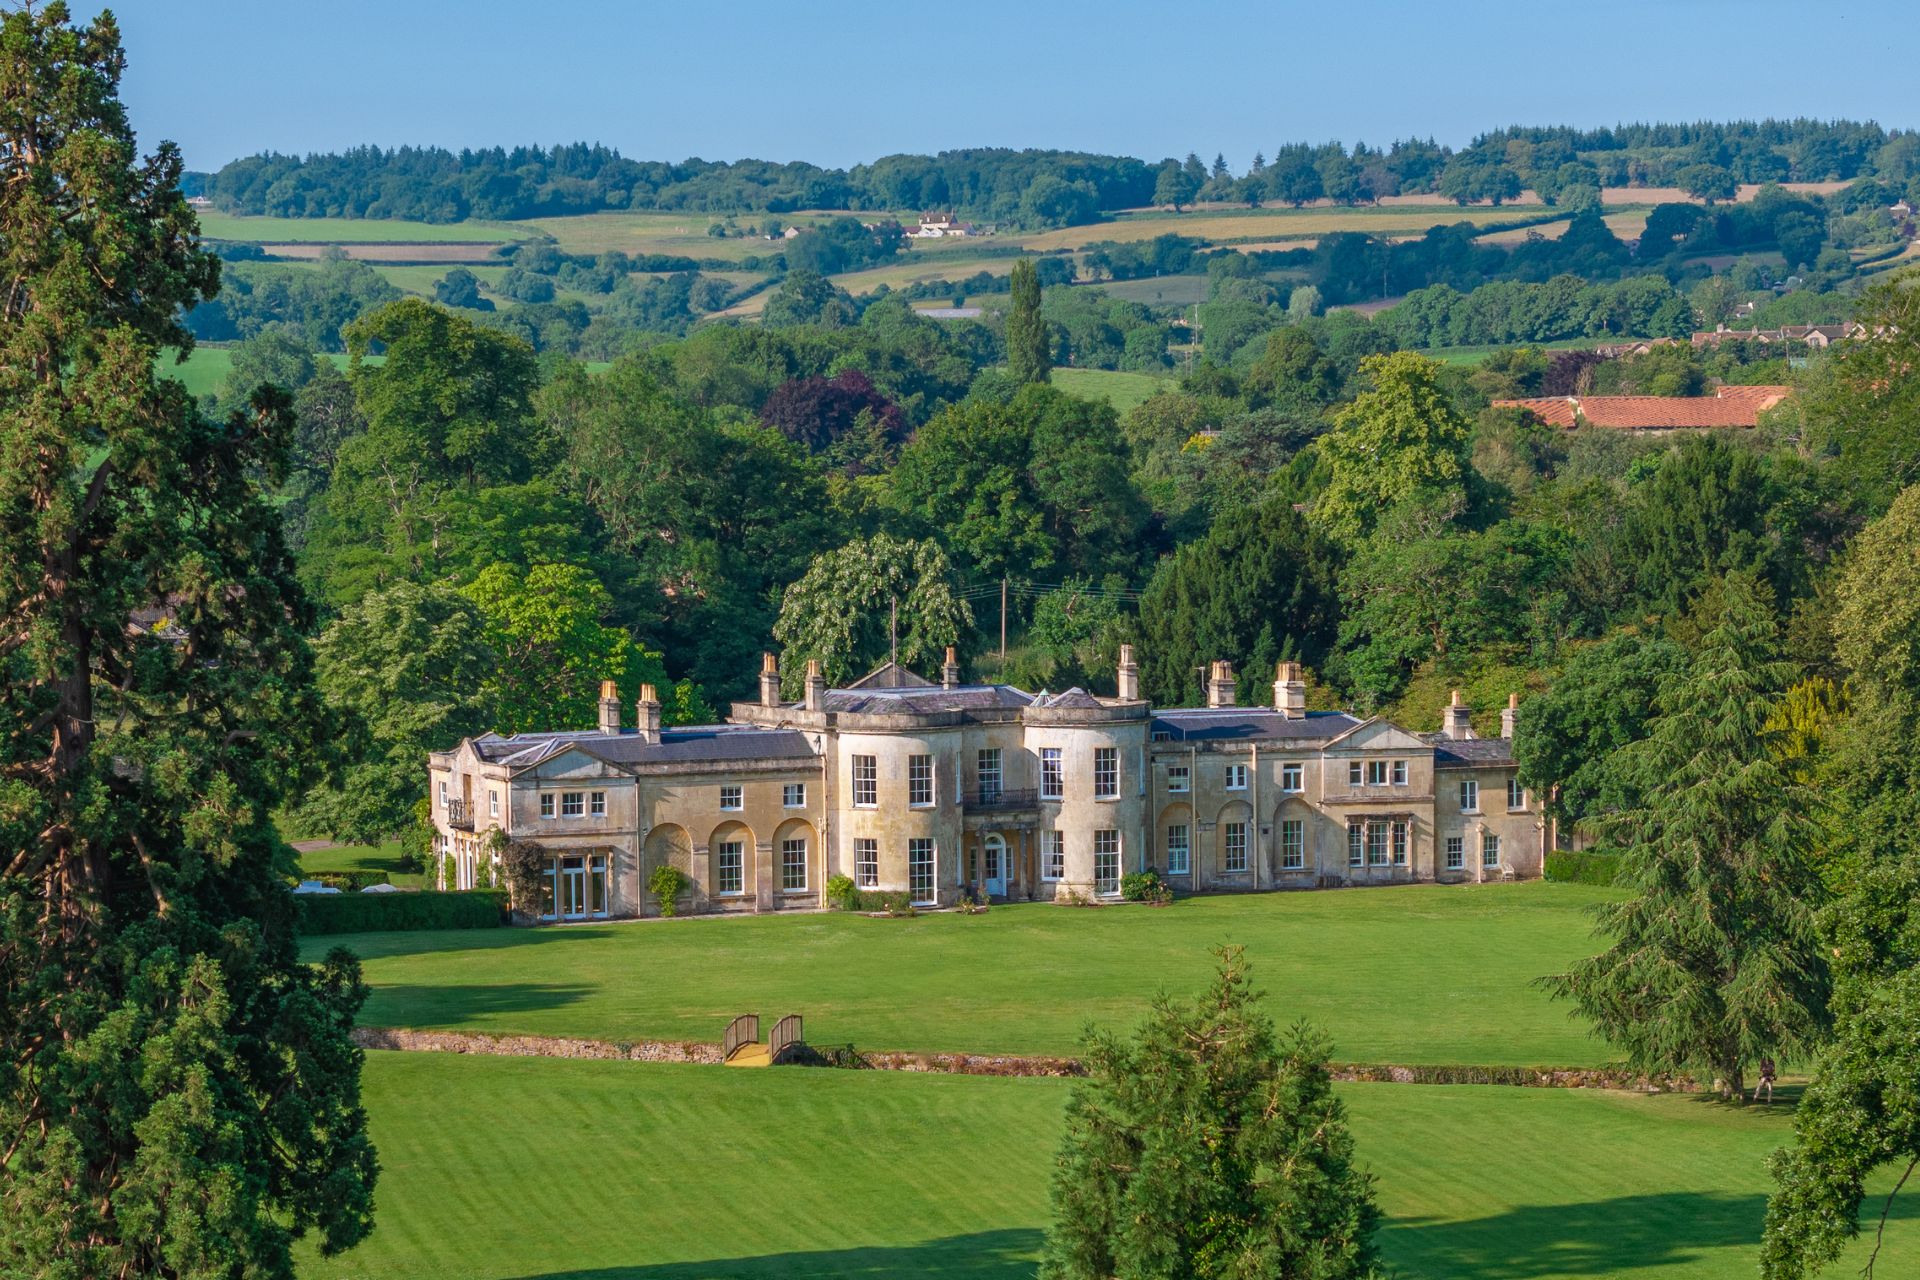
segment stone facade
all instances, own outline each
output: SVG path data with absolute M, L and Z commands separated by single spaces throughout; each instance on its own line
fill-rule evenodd
M 536 842 L 550 854 L 541 915 L 569 919 L 658 914 L 647 881 L 661 863 L 678 865 L 692 884 L 681 910 L 764 912 L 824 905 L 827 878 L 845 874 L 864 890 L 906 894 L 919 905 L 948 906 L 964 894 L 1021 901 L 1116 897 L 1121 875 L 1153 867 L 1181 891 L 1210 892 L 1537 877 L 1549 834 L 1530 796 L 1518 791 L 1510 746 L 1517 703 L 1509 702 L 1500 738 L 1475 738 L 1457 696 L 1439 733 L 1415 734 L 1383 720 L 1308 710 L 1298 667 L 1281 663 L 1270 703 L 1241 706 L 1228 664 L 1209 668 L 1207 707 L 1156 710 L 1138 696 L 1138 666 L 1124 649 L 1114 697 L 962 684 L 951 656 L 937 684 L 891 664 L 840 690 L 810 671 L 802 700 L 784 700 L 770 654 L 756 702 L 734 704 L 727 724 L 661 730 L 659 701 L 644 688 L 633 728 L 607 687 L 595 730 L 476 737 L 429 758 L 433 817 L 454 888 L 486 880 L 494 827 L 511 840 Z

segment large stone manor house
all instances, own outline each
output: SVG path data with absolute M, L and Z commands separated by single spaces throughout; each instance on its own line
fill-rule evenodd
M 632 726 L 611 684 L 604 686 L 595 728 L 472 738 L 429 758 L 432 816 L 452 888 L 485 881 L 495 830 L 548 851 L 541 916 L 569 920 L 658 914 L 648 878 L 662 862 L 680 867 L 692 885 L 681 911 L 760 912 L 824 906 L 827 879 L 844 874 L 864 890 L 903 893 L 922 906 L 951 905 L 963 895 L 1022 901 L 1117 898 L 1123 874 L 1155 868 L 1179 891 L 1218 892 L 1537 877 L 1551 830 L 1517 779 L 1511 744 L 1518 697 L 1509 699 L 1499 738 L 1476 737 L 1457 692 L 1438 733 L 1414 733 L 1381 719 L 1309 710 L 1298 666 L 1281 662 L 1269 703 L 1242 706 L 1229 663 L 1210 665 L 1205 707 L 1157 709 L 1140 697 L 1132 649 L 1122 647 L 1115 697 L 962 683 L 951 649 L 937 684 L 891 663 L 844 688 L 830 688 L 811 664 L 800 701 L 785 701 L 774 656 L 765 655 L 758 702 L 734 704 L 727 724 L 663 729 L 655 690 L 643 686 Z

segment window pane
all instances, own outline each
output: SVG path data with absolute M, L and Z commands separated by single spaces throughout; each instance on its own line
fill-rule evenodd
M 1113 830 L 1097 830 L 1094 835 L 1094 865 L 1095 893 L 1105 895 L 1119 892 L 1120 865 L 1120 844 L 1118 831 Z
M 856 881 L 860 888 L 874 888 L 878 885 L 877 862 L 877 840 L 861 838 L 854 841 L 856 861 Z
M 783 840 L 782 845 L 782 887 L 785 892 L 804 891 L 807 887 L 807 841 L 803 838 Z
M 1117 748 L 1096 748 L 1094 752 L 1094 793 L 1096 798 L 1115 798 L 1118 794 Z
M 1303 822 L 1295 818 L 1281 822 L 1282 865 L 1284 869 L 1302 869 L 1304 865 L 1304 839 Z
M 1044 879 L 1057 880 L 1064 878 L 1064 834 L 1056 829 L 1043 832 L 1043 863 L 1042 874 Z
M 1247 824 L 1239 822 L 1225 823 L 1223 870 L 1227 872 L 1244 872 L 1247 868 Z
M 720 845 L 716 876 L 719 894 L 737 894 L 743 892 L 744 844 L 739 841 L 727 841 Z
M 877 777 L 876 758 L 871 755 L 853 755 L 851 759 L 853 783 L 853 803 L 858 806 L 873 806 L 877 804 Z
M 931 755 L 916 754 L 909 756 L 909 805 L 927 806 L 932 804 L 934 798 L 933 767 Z
M 1357 823 L 1350 823 L 1348 827 L 1348 862 L 1350 867 L 1362 867 L 1364 860 L 1364 834 L 1361 825 Z
M 1060 799 L 1063 793 L 1063 777 L 1061 753 L 1060 748 L 1042 748 L 1040 752 L 1041 760 L 1041 797 L 1048 799 Z
M 1168 871 L 1172 874 L 1188 874 L 1190 867 L 1190 840 L 1189 829 L 1186 824 L 1169 825 L 1167 832 Z
M 1453 836 L 1446 839 L 1446 867 L 1451 870 L 1458 870 L 1464 867 L 1464 843 L 1462 837 Z
M 936 898 L 934 841 L 930 839 L 916 838 L 909 841 L 909 889 L 912 900 L 920 903 L 931 902 Z

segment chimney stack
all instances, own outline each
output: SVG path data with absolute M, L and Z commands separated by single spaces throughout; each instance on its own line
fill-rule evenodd
M 770 708 L 779 706 L 781 702 L 778 662 L 775 654 L 771 652 L 764 652 L 760 680 L 760 706 Z
M 946 646 L 941 678 L 942 689 L 956 689 L 962 681 L 955 646 Z
M 1121 644 L 1117 670 L 1117 695 L 1119 699 L 1131 701 L 1139 699 L 1139 668 L 1134 657 L 1134 650 L 1132 644 Z
M 1460 691 L 1456 689 L 1451 691 L 1451 700 L 1444 712 L 1443 733 L 1448 739 L 1463 740 L 1473 738 L 1470 720 L 1470 710 L 1462 701 Z
M 649 682 L 641 685 L 637 706 L 638 725 L 637 732 L 641 743 L 658 744 L 661 740 L 662 710 L 655 686 Z
M 804 708 L 809 711 L 819 711 L 823 709 L 826 684 L 818 659 L 809 659 L 805 677 Z
M 601 683 L 598 707 L 598 728 L 600 733 L 608 735 L 617 735 L 621 728 L 621 711 L 616 682 L 610 680 L 605 680 Z
M 1235 706 L 1235 681 L 1230 662 L 1219 660 L 1211 664 L 1209 680 L 1207 686 L 1207 703 L 1210 708 L 1231 707 Z
M 1518 693 L 1510 693 L 1508 703 L 1501 713 L 1501 737 L 1510 741 L 1514 739 L 1519 701 Z
M 1274 708 L 1286 719 L 1304 719 L 1306 715 L 1305 701 L 1306 693 L 1300 663 L 1282 661 L 1278 664 L 1274 690 Z

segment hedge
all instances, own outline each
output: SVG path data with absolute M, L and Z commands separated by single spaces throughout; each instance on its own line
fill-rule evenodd
M 370 885 L 389 883 L 389 873 L 383 870 L 363 869 L 345 869 L 341 870 L 321 870 L 303 871 L 299 878 L 303 881 L 315 881 L 349 892 L 356 892 Z
M 312 894 L 295 895 L 302 933 L 311 935 L 387 931 L 468 929 L 500 927 L 506 920 L 507 894 L 502 890 L 473 890 L 454 892 L 401 892 L 374 894 L 355 893 L 334 895 Z
M 1621 855 L 1617 853 L 1554 851 L 1545 856 L 1544 877 L 1550 881 L 1606 886 L 1614 884 L 1620 869 Z

